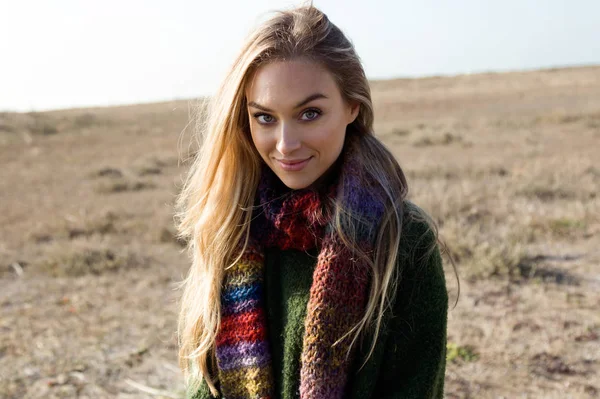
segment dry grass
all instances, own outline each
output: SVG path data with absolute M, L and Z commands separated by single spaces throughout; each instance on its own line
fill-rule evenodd
M 152 189 L 156 187 L 154 183 L 146 181 L 131 180 L 125 179 L 119 179 L 117 180 L 105 181 L 99 182 L 96 186 L 96 191 L 101 194 L 118 193 L 128 191 L 136 191 Z
M 600 245 L 600 170 L 596 162 L 600 138 L 600 68 L 591 67 L 504 74 L 484 74 L 444 78 L 404 79 L 372 83 L 377 122 L 376 131 L 398 158 L 410 181 L 410 198 L 433 216 L 453 258 L 458 262 L 462 291 L 457 307 L 449 312 L 447 398 L 593 398 L 600 393 L 600 340 Z M 182 279 L 189 263 L 172 225 L 173 202 L 187 165 L 196 143 L 190 143 L 190 104 L 178 102 L 29 114 L 0 113 L 0 157 L 4 174 L 0 182 L 0 332 L 0 397 L 15 398 L 113 398 L 182 397 L 182 380 L 176 366 L 176 283 Z M 451 300 L 456 298 L 456 282 L 446 261 Z
M 81 243 L 72 241 L 68 247 L 59 244 L 46 249 L 44 257 L 37 267 L 39 271 L 52 277 L 79 277 L 87 275 L 97 275 L 115 272 L 121 270 L 143 267 L 145 262 L 136 254 L 97 245 L 91 245 L 85 242 Z

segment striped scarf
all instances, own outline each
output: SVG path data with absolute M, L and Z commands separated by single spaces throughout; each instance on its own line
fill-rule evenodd
M 267 166 L 263 166 L 255 204 L 249 244 L 237 263 L 225 272 L 221 298 L 222 312 L 221 326 L 216 338 L 216 356 L 222 396 L 226 399 L 259 398 L 277 398 L 274 387 L 264 301 L 264 248 L 277 247 L 283 250 L 289 249 L 306 250 L 317 247 L 319 251 L 308 302 L 301 360 L 300 383 L 300 399 L 326 399 L 343 398 L 354 351 L 346 356 L 352 336 L 347 337 L 335 346 L 331 346 L 363 317 L 366 306 L 370 274 L 368 265 L 343 244 L 336 234 L 331 220 L 333 199 L 340 197 L 345 208 L 357 218 L 356 239 L 362 250 L 371 255 L 378 225 L 384 210 L 376 184 L 364 184 L 364 170 L 356 159 L 354 145 L 347 140 L 345 148 L 334 166 L 333 179 L 320 187 L 289 190 Z

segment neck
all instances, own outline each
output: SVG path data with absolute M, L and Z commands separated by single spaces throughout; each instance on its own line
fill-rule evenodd
M 331 185 L 336 179 L 339 175 L 341 163 L 342 156 L 339 156 L 335 162 L 316 180 L 307 188 L 309 189 L 319 191 Z

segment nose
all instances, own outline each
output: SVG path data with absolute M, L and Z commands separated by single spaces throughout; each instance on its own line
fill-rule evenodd
M 281 124 L 281 128 L 279 132 L 278 141 L 277 139 L 276 149 L 283 155 L 289 154 L 301 147 L 301 143 L 299 135 L 295 132 L 293 130 L 290 125 Z

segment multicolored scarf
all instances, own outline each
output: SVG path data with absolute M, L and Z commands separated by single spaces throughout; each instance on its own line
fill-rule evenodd
M 290 249 L 306 250 L 317 247 L 319 252 L 308 302 L 301 360 L 300 385 L 300 399 L 331 399 L 343 397 L 353 356 L 346 357 L 352 334 L 335 346 L 331 346 L 360 320 L 364 314 L 369 287 L 370 267 L 341 242 L 334 230 L 332 220 L 332 200 L 339 196 L 346 210 L 357 218 L 356 239 L 362 250 L 371 256 L 378 227 L 384 208 L 379 189 L 363 176 L 364 171 L 357 159 L 355 145 L 347 139 L 344 149 L 335 165 L 336 169 L 326 174 L 335 177 L 320 187 L 289 190 L 267 166 L 263 167 L 253 215 L 250 243 L 235 266 L 226 271 L 222 289 L 222 319 L 216 342 L 216 354 L 221 393 L 225 399 L 258 398 L 275 398 L 275 396 L 263 293 L 264 248 L 277 247 L 283 250 Z

